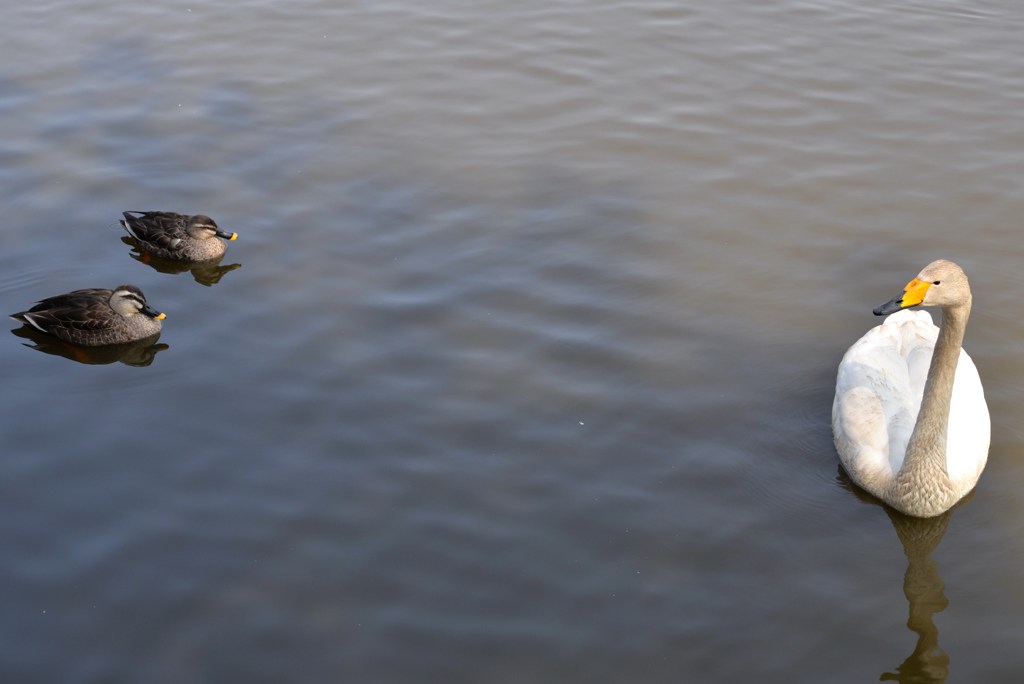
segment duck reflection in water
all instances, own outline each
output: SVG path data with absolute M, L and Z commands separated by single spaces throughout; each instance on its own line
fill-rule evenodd
M 168 344 L 158 343 L 160 333 L 143 339 L 123 344 L 86 347 L 64 342 L 50 335 L 41 332 L 25 324 L 20 328 L 10 331 L 16 336 L 31 341 L 22 345 L 41 352 L 66 358 L 79 363 L 90 365 L 104 365 L 119 362 L 129 366 L 146 367 L 153 363 L 156 354 L 169 348 Z
M 196 282 L 208 287 L 218 283 L 225 274 L 241 267 L 241 264 L 237 263 L 221 266 L 224 255 L 213 259 L 200 262 L 189 262 L 163 258 L 155 256 L 141 249 L 136 238 L 129 236 L 122 236 L 121 241 L 132 248 L 130 254 L 132 258 L 151 267 L 159 272 L 172 275 L 189 271 Z
M 908 562 L 903 587 L 909 606 L 908 628 L 918 635 L 914 650 L 894 671 L 881 673 L 880 680 L 920 684 L 939 684 L 947 680 L 949 669 L 949 656 L 940 648 L 938 630 L 933 621 L 933 615 L 944 610 L 949 605 L 937 562 L 930 557 L 942 540 L 953 513 L 973 497 L 972 491 L 951 509 L 938 516 L 930 518 L 911 517 L 897 511 L 856 486 L 840 467 L 838 479 L 843 487 L 852 492 L 864 503 L 881 506 L 886 512 L 903 546 Z

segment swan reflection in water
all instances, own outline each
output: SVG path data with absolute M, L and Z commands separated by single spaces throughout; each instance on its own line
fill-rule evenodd
M 22 345 L 41 352 L 66 358 L 79 363 L 90 365 L 104 365 L 119 362 L 129 366 L 144 367 L 152 364 L 157 353 L 169 348 L 168 344 L 158 343 L 159 334 L 129 343 L 91 347 L 80 346 L 64 342 L 51 335 L 41 332 L 30 326 L 26 325 L 11 331 L 13 335 L 31 341 Z
M 241 264 L 237 263 L 221 266 L 222 257 L 202 262 L 188 262 L 156 257 L 140 249 L 135 238 L 128 236 L 122 236 L 120 241 L 133 248 L 129 255 L 135 260 L 145 264 L 162 273 L 175 275 L 186 271 L 190 272 L 196 282 L 208 287 L 218 283 L 226 273 L 240 268 Z
M 908 516 L 890 507 L 856 486 L 840 467 L 838 480 L 842 486 L 852 492 L 864 503 L 881 506 L 887 514 L 903 546 L 908 563 L 903 586 L 909 606 L 908 628 L 918 635 L 914 650 L 894 671 L 881 673 L 880 680 L 919 684 L 939 684 L 947 680 L 949 668 L 949 657 L 940 647 L 938 630 L 933 621 L 933 615 L 944 610 L 949 604 L 937 563 L 931 556 L 943 538 L 953 513 L 973 497 L 972 491 L 951 509 L 938 516 L 930 518 L 919 518 Z

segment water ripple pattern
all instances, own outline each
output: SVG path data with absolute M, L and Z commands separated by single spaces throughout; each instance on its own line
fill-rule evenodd
M 0 416 L 0 673 L 9 682 L 357 681 L 362 682 L 875 681 L 896 671 L 908 680 L 1009 681 L 1023 669 L 1024 435 L 1015 421 L 1022 405 L 1020 219 L 1024 214 L 1024 9 L 1006 0 L 935 2 L 584 0 L 164 3 L 47 1 L 6 8 L 0 55 L 1 298 L 8 314 L 59 291 L 134 282 L 166 316 L 159 351 L 145 363 L 84 364 L 74 353 L 41 353 L 13 334 L 0 347 L 6 402 Z M 877 322 L 870 312 L 934 257 L 955 258 L 970 274 L 976 303 L 965 345 L 980 369 L 994 423 L 990 465 L 973 497 L 937 525 L 911 526 L 855 492 L 839 470 L 829 426 L 835 368 L 845 348 Z M 116 224 L 123 210 L 203 212 L 238 234 L 214 278 L 136 260 Z

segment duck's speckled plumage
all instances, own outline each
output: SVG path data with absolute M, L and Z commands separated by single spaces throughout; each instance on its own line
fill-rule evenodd
M 147 305 L 144 294 L 137 286 L 127 284 L 119 286 L 113 290 L 96 288 L 82 289 L 44 299 L 28 310 L 10 315 L 13 319 L 70 343 L 86 346 L 96 346 L 125 343 L 146 338 L 161 332 L 163 315 Z
M 202 214 L 192 216 L 169 212 L 153 212 L 125 211 L 120 224 L 138 243 L 139 248 L 158 257 L 187 261 L 204 261 L 220 257 L 227 251 L 223 240 L 235 240 L 238 234 L 222 231 L 211 217 Z

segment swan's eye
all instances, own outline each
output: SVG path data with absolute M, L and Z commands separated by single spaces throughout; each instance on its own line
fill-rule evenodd
M 934 285 L 940 285 L 941 281 L 937 280 L 932 283 Z

